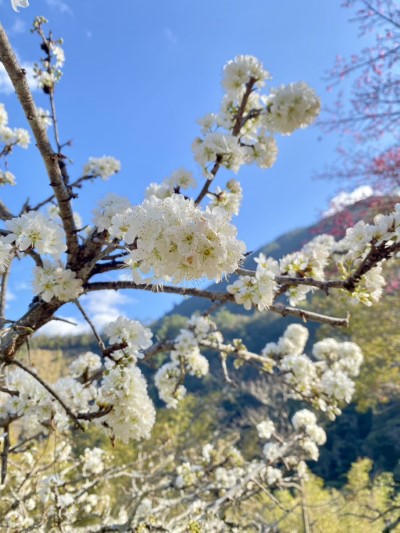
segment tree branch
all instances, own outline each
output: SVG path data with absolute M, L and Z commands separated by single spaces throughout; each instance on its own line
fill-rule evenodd
M 71 201 L 70 193 L 63 179 L 59 163 L 60 154 L 54 152 L 51 146 L 45 127 L 42 126 L 40 118 L 26 78 L 26 71 L 20 66 L 3 27 L 0 24 L 0 60 L 3 64 L 7 73 L 11 80 L 26 116 L 30 124 L 38 148 L 46 167 L 47 173 L 57 201 L 66 237 L 68 251 L 69 257 L 68 266 L 72 266 L 76 264 L 79 248 L 74 219 L 70 199 Z
M 136 284 L 131 281 L 110 281 L 106 282 L 97 282 L 89 283 L 84 286 L 84 293 L 99 290 L 118 290 L 125 289 L 144 290 L 152 292 L 162 292 L 172 294 L 179 294 L 185 296 L 192 296 L 209 299 L 214 302 L 218 301 L 225 303 L 229 302 L 236 303 L 233 295 L 228 293 L 216 292 L 192 288 L 169 286 L 155 286 L 151 284 Z M 269 306 L 269 311 L 285 316 L 292 316 L 300 318 L 305 322 L 309 320 L 328 324 L 334 326 L 347 327 L 349 323 L 349 317 L 343 318 L 332 317 L 292 307 L 287 307 L 279 303 Z

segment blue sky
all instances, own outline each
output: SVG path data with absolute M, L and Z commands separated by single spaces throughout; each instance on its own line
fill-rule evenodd
M 65 151 L 74 163 L 69 169 L 73 180 L 77 178 L 89 156 L 113 155 L 122 161 L 122 173 L 108 181 L 86 186 L 74 207 L 89 223 L 95 202 L 109 192 L 126 195 L 135 203 L 142 201 L 144 188 L 151 181 L 160 181 L 182 165 L 192 169 L 200 182 L 200 172 L 192 159 L 191 142 L 199 134 L 196 120 L 208 112 L 217 111 L 222 95 L 220 84 L 221 69 L 225 62 L 239 54 L 256 55 L 273 76 L 271 86 L 303 80 L 316 89 L 325 105 L 332 99 L 322 78 L 338 53 L 345 55 L 360 48 L 356 27 L 348 23 L 349 11 L 341 8 L 339 1 L 305 0 L 255 0 L 246 3 L 239 0 L 201 0 L 164 0 L 141 2 L 130 0 L 111 2 L 107 0 L 31 0 L 31 6 L 17 14 L 12 11 L 8 0 L 1 0 L 0 5 L 2 21 L 22 62 L 29 64 L 39 57 L 38 39 L 28 31 L 35 15 L 45 15 L 55 35 L 63 37 L 66 60 L 63 79 L 57 89 L 56 97 L 62 142 L 73 139 L 73 146 Z M 244 189 L 244 200 L 240 216 L 235 220 L 241 237 L 250 251 L 294 228 L 311 224 L 326 207 L 329 197 L 338 192 L 338 184 L 313 180 L 312 175 L 335 157 L 336 135 L 324 136 L 316 126 L 278 139 L 279 155 L 277 165 L 264 172 L 254 167 L 244 167 L 238 176 Z M 10 160 L 10 170 L 16 175 L 19 187 L 1 191 L 3 200 L 16 212 L 28 195 L 33 203 L 39 201 L 49 193 L 43 166 L 33 146 L 28 150 L 15 152 Z M 179 300 L 175 297 L 136 293 L 117 297 L 101 297 L 105 310 L 121 310 L 130 317 L 148 320 L 159 316 Z M 19 263 L 9 285 L 14 298 L 9 302 L 9 317 L 16 318 L 30 299 L 26 263 Z M 0 97 L 8 109 L 12 128 L 26 125 L 13 92 L 9 92 L 0 76 Z M 45 96 L 36 91 L 35 96 L 39 105 L 48 105 Z M 86 301 L 87 306 L 97 310 L 100 298 Z M 221 173 L 217 183 L 225 183 L 228 173 Z M 73 316 L 73 309 L 67 309 L 62 315 Z

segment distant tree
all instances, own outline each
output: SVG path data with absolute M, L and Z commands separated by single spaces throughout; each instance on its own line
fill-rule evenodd
M 338 161 L 327 170 L 325 177 L 342 178 L 349 182 L 350 187 L 368 183 L 377 191 L 384 194 L 392 194 L 400 184 L 400 150 L 399 143 L 400 105 L 400 83 L 398 77 L 398 71 L 400 63 L 400 10 L 397 0 L 346 0 L 342 6 L 356 10 L 351 22 L 358 25 L 359 35 L 366 46 L 346 57 L 338 53 L 334 66 L 328 75 L 328 90 L 337 90 L 337 99 L 333 105 L 326 109 L 325 116 L 321 123 L 325 130 L 339 132 L 345 137 L 338 150 Z M 345 136 L 350 138 L 352 142 L 346 142 Z

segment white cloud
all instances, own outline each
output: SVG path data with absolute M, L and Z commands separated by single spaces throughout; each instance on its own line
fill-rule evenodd
M 16 299 L 16 295 L 8 289 L 7 288 L 6 297 L 6 306 L 5 306 L 8 311 L 9 307 L 9 302 L 10 302 Z
M 164 35 L 170 47 L 173 47 L 177 45 L 178 44 L 178 40 L 177 37 L 171 28 L 165 28 L 164 31 Z
M 14 92 L 14 88 L 2 63 L 0 63 L 0 93 L 6 94 L 10 94 Z M 32 91 L 38 90 L 38 84 L 34 77 L 33 63 L 29 62 L 20 62 L 21 67 L 26 70 L 27 79 L 29 86 Z
M 116 291 L 97 291 L 84 296 L 80 300 L 82 306 L 90 318 L 97 330 L 101 331 L 107 324 L 121 316 L 127 317 L 122 308 L 122 307 L 136 302 L 136 300 Z M 75 325 L 60 321 L 51 321 L 40 329 L 38 335 L 55 336 L 62 336 L 77 335 L 90 332 L 88 324 L 82 319 L 60 316 L 62 318 L 76 324 Z
M 347 192 L 343 191 L 341 192 L 331 200 L 329 208 L 323 213 L 324 218 L 325 217 L 333 215 L 341 211 L 346 207 L 358 202 L 371 196 L 375 194 L 373 189 L 367 185 L 365 186 L 361 186 L 355 189 L 351 192 Z
M 89 327 L 86 322 L 76 319 L 72 317 L 67 317 L 61 316 L 62 320 L 67 320 L 72 323 L 69 323 L 57 320 L 54 320 L 48 323 L 39 330 L 37 334 L 53 337 L 51 336 L 64 336 L 77 335 L 90 332 Z
M 112 291 L 97 291 L 81 297 L 81 302 L 83 307 L 87 312 L 96 328 L 101 329 L 111 321 L 115 320 L 119 316 L 126 316 L 126 315 L 121 308 L 125 305 L 135 303 L 136 300 L 125 295 L 120 292 Z
M 59 10 L 61 14 L 67 14 L 71 15 L 73 14 L 72 10 L 68 5 L 67 3 L 62 0 L 46 0 L 47 5 L 52 8 Z
M 26 24 L 21 18 L 17 17 L 14 21 L 13 25 L 9 28 L 8 33 L 10 35 L 14 35 L 21 34 L 26 32 Z
M 24 281 L 20 281 L 15 284 L 15 290 L 20 291 L 30 290 L 32 289 L 32 285 L 29 283 Z
M 8 289 L 6 293 L 6 301 L 8 302 L 12 301 L 16 299 L 16 295 Z

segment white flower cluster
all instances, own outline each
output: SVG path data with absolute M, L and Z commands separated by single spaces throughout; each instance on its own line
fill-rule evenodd
M 0 273 L 4 272 L 7 268 L 9 265 L 12 253 L 12 247 L 11 245 L 0 240 Z
M 6 387 L 12 391 L 18 391 L 18 394 L 10 394 L 0 393 L 0 417 L 5 419 L 9 418 L 12 420 L 24 417 L 24 433 L 28 436 L 34 435 L 41 431 L 43 427 L 51 423 L 59 430 L 64 430 L 67 422 L 64 412 L 62 408 L 42 385 L 32 376 L 28 374 L 23 370 L 18 368 L 14 369 L 8 368 L 5 374 L 5 378 Z
M 50 46 L 48 51 L 49 57 L 41 60 L 41 65 L 37 64 L 34 65 L 34 75 L 38 83 L 38 86 L 42 88 L 46 94 L 54 90 L 55 84 L 60 81 L 62 74 L 62 68 L 65 62 L 65 54 L 63 49 L 60 45 L 62 44 L 62 40 L 51 41 Z M 37 27 L 36 20 L 33 25 Z
M 263 67 L 262 63 L 253 56 L 245 55 L 240 55 L 231 60 L 224 66 L 223 72 L 222 85 L 232 99 L 235 99 L 242 94 L 250 80 L 254 80 L 258 88 L 262 87 L 267 79 L 270 79 L 270 74 Z
M 311 277 L 317 280 L 324 280 L 325 277 L 324 270 L 328 263 L 331 253 L 334 248 L 335 242 L 332 236 L 323 234 L 316 237 L 310 241 L 299 251 L 287 255 L 280 260 L 280 274 L 292 277 Z M 295 305 L 304 300 L 309 292 L 314 290 L 312 286 L 298 285 L 290 288 L 287 292 L 289 299 L 291 305 Z
M 227 182 L 225 191 L 218 186 L 213 194 L 208 194 L 208 196 L 211 200 L 209 206 L 211 209 L 215 207 L 219 207 L 223 209 L 230 215 L 238 215 L 242 200 L 243 196 L 242 188 L 240 184 L 237 180 L 232 179 Z
M 19 468 L 8 472 L 7 485 L 2 486 L 2 503 L 6 505 L 7 510 L 2 516 L 2 522 L 7 531 L 14 532 L 30 529 L 41 533 L 54 529 L 55 519 L 59 528 L 71 531 L 70 525 L 87 518 L 97 520 L 104 524 L 116 524 L 116 518 L 111 516 L 110 495 L 93 493 L 102 485 L 101 476 L 108 455 L 98 448 L 91 449 L 86 448 L 82 455 L 77 455 L 66 440 L 58 436 L 51 454 L 44 454 L 41 447 L 32 446 L 29 451 L 19 452 L 17 456 Z M 18 498 L 15 491 L 10 486 L 19 486 Z M 40 467 L 36 466 L 40 460 Z M 54 469 L 58 473 L 52 473 Z
M 399 242 L 400 234 L 400 204 L 397 204 L 394 212 L 388 215 L 376 215 L 373 225 L 361 221 L 351 228 L 347 229 L 345 237 L 337 243 L 331 235 L 320 235 L 311 240 L 299 251 L 284 256 L 279 263 L 279 268 L 274 268 L 274 276 L 278 275 L 301 279 L 309 277 L 319 281 L 325 281 L 325 270 L 330 260 L 335 260 L 336 264 L 344 279 L 352 276 L 373 247 L 379 247 L 383 252 L 390 247 Z M 382 263 L 379 263 L 360 277 L 350 295 L 351 299 L 369 306 L 380 300 L 385 284 L 385 280 L 382 274 Z M 264 309 L 257 279 L 259 268 L 257 268 L 255 278 L 251 276 L 242 276 L 233 284 L 228 287 L 229 292 L 235 295 L 235 302 L 243 305 L 247 310 L 254 306 Z M 309 292 L 315 291 L 315 287 L 308 285 L 297 284 L 288 287 L 286 291 L 290 304 L 295 305 L 304 300 Z M 344 293 L 348 294 L 347 289 L 341 289 Z M 336 256 L 336 251 L 341 253 Z
M 160 367 L 154 377 L 156 386 L 160 397 L 169 407 L 176 408 L 180 400 L 184 397 L 186 390 L 182 383 L 186 374 L 202 377 L 208 374 L 209 370 L 209 365 L 208 361 L 200 352 L 199 343 L 206 341 L 212 344 L 218 344 L 220 338 L 215 325 L 208 317 L 196 316 L 192 316 L 187 325 L 187 329 L 182 329 L 174 342 L 174 347 L 170 355 L 172 360 Z
M 272 134 L 279 133 L 285 135 L 291 134 L 295 129 L 306 127 L 313 123 L 320 110 L 320 102 L 314 91 L 303 82 L 295 83 L 272 90 L 268 95 L 260 95 L 258 91 L 270 77 L 259 60 L 252 56 L 238 56 L 224 67 L 222 85 L 227 92 L 222 101 L 220 112 L 208 114 L 199 121 L 203 138 L 196 138 L 193 144 L 194 159 L 201 165 L 204 175 L 209 179 L 213 179 L 214 174 L 211 170 L 214 165 L 221 166 L 237 172 L 242 165 L 255 163 L 261 168 L 269 168 L 274 164 L 277 156 L 277 144 Z M 242 119 L 238 126 L 237 120 L 239 111 Z M 254 90 L 249 92 L 250 84 Z
M 131 204 L 128 198 L 124 197 L 111 193 L 103 199 L 98 203 L 98 208 L 94 210 L 94 223 L 97 227 L 100 232 L 110 229 L 112 219 L 114 215 L 120 214 L 126 212 L 132 208 Z
M 248 310 L 253 306 L 257 306 L 259 310 L 267 309 L 272 304 L 277 287 L 275 277 L 280 275 L 297 278 L 312 277 L 317 280 L 324 280 L 324 270 L 328 262 L 335 243 L 333 237 L 328 235 L 320 235 L 310 241 L 299 251 L 284 256 L 279 263 L 271 258 L 267 258 L 262 254 L 255 260 L 258 264 L 255 275 L 240 276 L 237 281 L 227 287 L 228 292 L 235 296 L 235 302 L 242 305 Z M 307 294 L 314 289 L 312 286 L 299 284 L 288 288 L 286 292 L 292 306 L 305 299 Z
M 46 129 L 52 125 L 52 120 L 51 115 L 49 111 L 43 108 L 39 107 L 37 107 L 37 111 L 40 123 L 42 127 Z
M 351 274 L 356 270 L 360 263 L 370 251 L 372 246 L 386 248 L 400 241 L 400 204 L 396 204 L 394 211 L 387 215 L 380 214 L 375 217 L 372 224 L 367 224 L 361 220 L 351 228 L 347 228 L 345 237 L 338 243 L 336 249 L 340 251 L 346 251 L 347 253 L 339 259 L 338 264 L 345 277 Z M 385 279 L 381 274 L 382 270 L 381 265 L 377 265 L 362 276 L 360 281 L 351 295 L 354 301 L 358 301 L 368 306 L 379 300 L 382 294 L 385 283 Z
M 359 373 L 361 365 L 363 361 L 363 355 L 359 346 L 352 342 L 345 342 L 339 343 L 336 339 L 330 338 L 326 338 L 314 344 L 312 352 L 313 355 L 317 360 L 326 361 L 332 370 L 345 372 L 355 378 Z
M 312 352 L 316 362 L 303 353 L 308 337 L 308 331 L 305 327 L 298 324 L 291 324 L 277 343 L 268 343 L 261 353 L 274 366 L 276 371 L 283 376 L 284 381 L 290 388 L 295 397 L 306 399 L 317 408 L 326 412 L 332 420 L 340 413 L 339 406 L 343 403 L 350 403 L 355 387 L 352 378 L 358 376 L 363 357 L 361 350 L 355 343 L 349 342 L 342 343 L 330 338 L 315 343 Z
M 312 460 L 317 461 L 319 456 L 318 446 L 322 446 L 326 441 L 326 434 L 322 427 L 317 425 L 317 419 L 314 413 L 306 409 L 304 409 L 295 413 L 292 419 L 293 426 L 296 431 L 303 434 L 300 440 L 300 445 L 306 453 Z
M 180 168 L 172 173 L 170 177 L 166 178 L 162 183 L 152 183 L 147 187 L 145 195 L 148 198 L 155 196 L 160 199 L 164 199 L 173 195 L 178 190 L 184 190 L 196 187 L 197 183 L 193 176 L 193 173 L 184 168 Z
M 278 484 L 282 479 L 282 474 L 281 470 L 278 469 L 268 465 L 266 469 L 265 477 L 266 479 L 267 484 L 270 486 Z
M 52 385 L 55 395 L 51 395 L 45 387 L 31 375 L 20 369 L 12 370 L 8 368 L 6 372 L 6 388 L 11 391 L 18 391 L 18 394 L 0 393 L 0 418 L 13 419 L 24 417 L 24 430 L 29 434 L 33 434 L 50 425 L 61 432 L 66 431 L 71 423 L 71 419 L 61 403 L 57 401 L 56 396 L 60 398 L 71 412 L 88 419 L 94 418 L 96 423 L 112 438 L 122 439 L 125 443 L 132 439 L 148 438 L 155 421 L 155 409 L 147 391 L 146 381 L 140 370 L 135 366 L 136 358 L 141 357 L 140 351 L 151 345 L 151 331 L 135 321 L 131 321 L 121 317 L 108 325 L 104 332 L 110 337 L 111 347 L 122 342 L 126 347 L 108 353 L 105 365 L 99 356 L 91 352 L 80 355 L 70 366 L 71 376 L 62 377 Z M 85 468 L 94 472 L 96 460 L 87 458 Z
M 79 356 L 69 365 L 73 378 L 79 378 L 82 376 L 90 377 L 91 376 L 101 369 L 102 365 L 101 359 L 98 355 L 91 352 L 87 352 Z
M 152 344 L 152 333 L 150 329 L 143 326 L 140 322 L 122 317 L 118 317 L 116 320 L 110 323 L 104 328 L 104 332 L 109 338 L 110 345 L 123 344 L 125 347 L 112 353 L 112 357 L 114 360 L 118 360 L 122 357 L 129 357 L 131 361 L 135 362 L 137 358 L 143 358 L 142 350 L 149 348 Z
M 172 408 L 176 408 L 178 404 L 186 395 L 186 388 L 180 382 L 183 378 L 180 368 L 173 362 L 169 362 L 160 367 L 154 376 L 154 380 L 160 399 L 166 403 L 167 407 Z
M 58 44 L 52 43 L 51 44 L 51 52 L 55 59 L 55 66 L 57 69 L 61 69 L 64 65 L 65 61 L 65 54 L 63 49 Z
M 261 422 L 256 426 L 259 437 L 261 439 L 269 440 L 274 432 L 275 431 L 275 427 L 274 423 L 270 420 L 265 420 Z
M 11 172 L 7 171 L 0 170 L 0 186 L 9 185 L 13 186 L 17 184 L 16 183 L 15 177 Z
M 278 461 L 286 454 L 286 450 L 287 446 L 284 444 L 282 445 L 276 442 L 267 442 L 263 448 L 263 453 L 268 462 L 272 464 Z
M 261 127 L 259 131 L 252 136 L 248 134 L 246 137 L 246 142 L 249 142 L 248 146 L 246 161 L 248 163 L 254 163 L 262 169 L 270 168 L 275 164 L 278 154 L 278 149 L 276 141 L 273 136 L 271 136 L 266 128 Z
M 132 440 L 148 439 L 155 422 L 155 408 L 148 394 L 146 381 L 142 373 L 135 365 L 128 363 L 127 365 L 121 364 L 114 364 L 105 376 L 98 391 L 97 404 L 104 409 L 112 409 L 107 415 L 96 420 L 102 429 L 113 438 L 121 439 L 125 444 Z
M 53 72 L 49 72 L 45 70 L 38 70 L 35 74 L 39 87 L 43 89 L 51 90 L 54 86 L 61 78 L 61 71 Z
M 9 147 L 16 145 L 22 148 L 27 148 L 30 142 L 30 137 L 28 131 L 24 129 L 20 128 L 15 128 L 13 129 L 8 126 L 8 115 L 6 110 L 4 104 L 0 103 L 0 143 L 2 143 Z
M 34 270 L 33 290 L 34 294 L 39 296 L 43 301 L 50 302 L 54 298 L 64 302 L 75 300 L 83 291 L 82 284 L 82 280 L 76 277 L 76 273 L 68 269 L 66 269 L 48 260 L 45 260 L 42 267 L 37 266 Z
M 280 482 L 283 478 L 283 474 L 282 470 L 286 470 L 288 474 L 293 470 L 297 471 L 299 475 L 304 475 L 304 460 L 312 459 L 317 462 L 319 455 L 319 447 L 326 443 L 326 434 L 323 428 L 318 425 L 316 416 L 311 410 L 305 409 L 296 412 L 292 418 L 292 424 L 294 431 L 288 435 L 286 431 L 285 437 L 274 434 L 275 442 L 267 442 L 263 448 L 263 453 L 267 462 L 267 466 L 263 474 L 263 476 L 268 485 L 274 485 Z M 267 423 L 263 422 L 256 427 L 260 427 L 262 435 Z M 267 439 L 271 438 L 272 434 L 271 428 L 267 428 L 266 437 Z M 273 430 L 275 433 L 275 426 Z
M 38 212 L 31 211 L 18 217 L 6 221 L 6 228 L 10 233 L 3 239 L 9 243 L 15 243 L 16 247 L 21 251 L 25 251 L 31 247 L 35 249 L 41 254 L 49 254 L 58 259 L 62 253 L 66 251 L 66 246 L 63 232 L 60 226 L 51 219 Z
M 140 205 L 127 209 L 112 216 L 110 225 L 106 227 L 111 237 L 123 240 L 128 244 L 136 243 L 135 249 L 131 250 L 127 264 L 140 265 L 140 270 L 146 274 L 153 273 L 157 279 L 172 280 L 177 283 L 187 280 L 205 277 L 219 280 L 226 274 L 234 272 L 243 258 L 245 247 L 243 243 L 236 239 L 237 230 L 230 222 L 229 218 L 223 210 L 218 208 L 202 210 L 189 200 L 180 195 L 174 194 L 173 196 L 162 200 L 152 196 Z M 103 228 L 110 213 L 114 208 L 108 203 L 99 217 L 96 213 L 96 221 L 101 223 L 99 228 Z
M 273 301 L 277 285 L 274 277 L 279 273 L 279 267 L 277 261 L 271 258 L 266 258 L 262 252 L 256 260 L 258 264 L 256 271 L 255 276 L 241 276 L 232 284 L 227 286 L 227 291 L 235 296 L 235 302 L 244 306 L 245 310 L 250 310 L 253 305 L 261 311 L 269 308 Z
M 359 346 L 352 342 L 339 343 L 334 338 L 327 338 L 314 344 L 312 355 L 317 359 L 326 363 L 330 368 L 323 374 L 321 379 L 323 388 L 329 396 L 333 397 L 340 401 L 350 402 L 355 388 L 354 383 L 349 377 L 354 377 L 358 376 L 363 359 L 363 355 Z
M 193 465 L 189 461 L 177 466 L 176 473 L 177 471 L 177 476 L 175 480 L 175 486 L 180 489 L 194 485 L 198 479 L 197 474 L 199 468 Z
M 204 139 L 196 138 L 192 146 L 195 160 L 200 164 L 203 169 L 207 168 L 209 164 L 214 163 L 218 159 L 220 165 L 236 173 L 244 163 L 246 154 L 246 150 L 238 144 L 237 138 L 231 135 L 218 132 L 214 132 L 205 136 Z M 208 178 L 212 178 L 211 174 L 207 172 L 206 174 Z
M 308 86 L 305 82 L 299 82 L 271 89 L 271 93 L 267 98 L 266 103 L 268 112 L 266 116 L 266 125 L 269 131 L 279 133 L 285 135 L 289 135 L 299 128 L 304 128 L 312 124 L 320 112 L 320 101 L 314 90 Z
M 121 165 L 120 161 L 110 156 L 105 156 L 97 158 L 90 157 L 88 161 L 85 165 L 83 170 L 84 176 L 91 176 L 95 177 L 98 176 L 105 180 L 109 179 L 113 175 L 121 171 Z
M 244 477 L 250 473 L 255 466 L 253 462 L 246 463 L 240 451 L 235 447 L 231 445 L 226 446 L 222 442 L 217 444 L 216 449 L 211 443 L 204 446 L 200 464 L 194 464 L 188 461 L 177 466 L 176 471 L 175 486 L 180 489 L 186 489 L 186 493 L 189 487 L 196 489 L 200 487 L 207 487 L 207 491 L 217 491 L 221 494 L 225 494 L 227 490 L 236 486 Z

